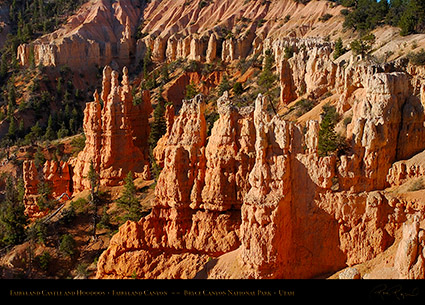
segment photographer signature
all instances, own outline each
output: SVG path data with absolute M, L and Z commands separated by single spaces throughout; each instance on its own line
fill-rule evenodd
M 395 298 L 398 300 L 403 300 L 410 297 L 415 297 L 419 296 L 420 292 L 418 288 L 417 287 L 410 290 L 404 290 L 402 286 L 403 285 L 397 285 L 390 287 L 385 284 L 383 284 L 376 287 L 372 290 L 371 294 L 381 296 L 379 297 L 383 300 L 386 298 Z

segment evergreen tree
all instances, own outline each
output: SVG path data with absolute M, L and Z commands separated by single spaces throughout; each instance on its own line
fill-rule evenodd
M 61 123 L 61 127 L 58 131 L 57 134 L 57 138 L 61 139 L 62 138 L 67 137 L 69 135 L 69 131 L 66 127 L 65 122 L 63 122 Z
M 335 47 L 333 55 L 333 58 L 336 59 L 338 58 L 345 53 L 346 53 L 346 49 L 344 48 L 343 43 L 341 37 L 339 37 L 335 43 Z
M 48 125 L 46 129 L 46 134 L 45 132 L 44 139 L 47 140 L 54 140 L 56 138 L 56 134 L 53 128 L 53 119 L 51 114 L 48 119 Z
M 234 87 L 233 85 L 233 90 L 234 94 L 238 96 L 242 94 L 244 91 L 244 89 L 242 83 L 238 82 L 235 82 Z
M 10 122 L 8 132 L 8 137 L 13 140 L 16 139 L 17 128 L 15 120 L 13 116 L 10 117 Z
M 72 258 L 76 255 L 77 251 L 76 243 L 74 239 L 71 234 L 66 234 L 62 236 L 61 239 L 59 247 L 60 252 L 61 252 L 71 258 Z
M 369 54 L 375 41 L 375 35 L 371 33 L 361 37 L 360 39 L 357 39 L 351 42 L 350 47 L 351 45 L 351 49 L 355 55 L 360 55 L 364 56 Z
M 232 87 L 230 84 L 229 80 L 226 74 L 225 74 L 222 79 L 218 87 L 218 95 L 221 96 L 223 95 L 225 91 L 229 91 Z
M 323 110 L 321 117 L 322 119 L 320 125 L 318 141 L 318 150 L 319 156 L 326 156 L 332 153 L 341 151 L 346 148 L 345 139 L 339 135 L 335 131 L 335 126 L 339 120 L 339 116 L 337 112 L 335 107 L 327 104 L 322 108 Z
M 165 110 L 165 101 L 161 94 L 161 91 L 160 91 L 158 100 L 158 104 L 156 106 L 153 114 L 154 120 L 151 126 L 151 129 L 149 141 L 150 145 L 153 149 L 156 145 L 159 139 L 164 135 L 166 131 Z
M 274 63 L 274 58 L 271 50 L 267 50 L 265 53 L 265 63 L 261 73 L 259 75 L 257 83 L 262 93 L 268 96 L 270 96 L 271 92 L 270 92 L 272 88 L 276 85 L 277 77 L 278 76 L 274 74 L 272 70 Z
M 95 240 L 96 238 L 97 216 L 98 195 L 99 179 L 99 175 L 96 170 L 94 166 L 93 160 L 90 160 L 90 166 L 89 171 L 87 175 L 87 179 L 89 180 L 91 188 L 90 199 L 90 204 L 92 205 L 93 209 L 93 218 L 92 235 Z
M 190 84 L 186 86 L 185 91 L 185 98 L 187 99 L 191 99 L 195 97 L 199 92 L 195 84 L 196 83 L 191 82 Z
M 8 63 L 6 53 L 3 53 L 1 57 L 0 68 L 0 80 L 5 80 L 3 79 L 7 76 L 8 68 Z
M 143 59 L 143 75 L 145 79 L 147 78 L 149 71 L 149 67 L 151 66 L 152 62 L 152 52 L 150 48 L 148 48 Z
M 130 171 L 124 179 L 124 189 L 121 196 L 118 200 L 119 205 L 127 211 L 124 216 L 124 220 L 131 220 L 135 221 L 139 220 L 142 215 L 142 208 L 136 195 L 136 188 L 134 182 L 133 173 Z

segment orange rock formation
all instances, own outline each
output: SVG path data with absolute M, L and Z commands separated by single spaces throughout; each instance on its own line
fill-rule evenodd
M 127 173 L 132 170 L 138 176 L 149 179 L 148 146 L 149 125 L 148 120 L 152 109 L 148 92 L 144 93 L 142 103 L 134 106 L 130 86 L 128 82 L 128 70 L 124 67 L 122 84 L 118 84 L 118 73 L 106 65 L 103 72 L 102 91 L 100 97 L 96 90 L 94 97 L 95 101 L 87 104 L 84 114 L 84 130 L 86 137 L 86 144 L 82 152 L 80 152 L 75 163 L 73 181 L 75 190 L 80 191 L 90 187 L 90 183 L 86 177 L 92 161 L 96 171 L 100 174 L 100 184 L 110 186 L 120 184 Z M 100 98 L 104 104 L 102 109 Z
M 244 194 L 248 187 L 248 175 L 253 164 L 252 157 L 254 150 L 251 139 L 253 135 L 253 127 L 252 108 L 239 112 L 231 105 L 226 94 L 218 102 L 220 118 L 216 123 L 208 142 L 206 140 L 206 124 L 204 116 L 204 103 L 201 96 L 197 96 L 193 100 L 185 101 L 179 115 L 175 118 L 169 115 L 167 134 L 162 138 L 154 152 L 159 164 L 163 164 L 163 169 L 159 177 L 155 191 L 156 201 L 151 213 L 148 217 L 142 218 L 138 223 L 128 222 L 120 228 L 120 232 L 111 240 L 110 247 L 101 257 L 99 262 L 98 277 L 109 277 L 128 278 L 134 272 L 141 278 L 159 277 L 176 278 L 183 277 L 187 278 L 194 277 L 200 266 L 206 263 L 210 256 L 217 256 L 235 249 L 240 245 L 239 236 L 239 228 L 241 221 L 240 211 Z M 137 257 L 135 265 L 129 266 L 127 260 L 129 251 Z M 152 260 L 157 261 L 160 254 L 161 265 L 147 263 Z M 133 236 L 134 244 L 129 243 L 128 236 Z M 172 267 L 175 260 L 182 261 L 177 266 Z M 164 265 L 170 268 L 163 274 Z M 183 266 L 186 270 L 182 273 Z
M 137 223 L 127 223 L 114 238 L 109 248 L 101 257 L 98 267 L 98 277 L 130 277 L 129 255 L 134 260 L 133 253 L 138 252 L 137 275 L 144 278 L 157 277 L 173 278 L 183 276 L 180 272 L 172 272 L 170 256 L 181 255 L 179 266 L 191 266 L 183 277 L 236 278 L 309 278 L 373 259 L 391 246 L 402 223 L 416 215 L 424 219 L 421 206 L 412 206 L 406 201 L 381 191 L 388 185 L 387 173 L 397 158 L 423 150 L 424 146 L 414 141 L 408 150 L 399 148 L 406 144 L 404 132 L 410 131 L 408 137 L 421 137 L 422 130 L 401 125 L 405 118 L 403 110 L 414 100 L 414 92 L 406 73 L 394 72 L 362 74 L 362 87 L 357 89 L 365 92 L 362 98 L 346 105 L 353 110 L 353 119 L 346 131 L 353 148 L 347 155 L 319 157 L 317 151 L 319 126 L 317 121 L 308 121 L 305 127 L 268 114 L 266 98 L 258 96 L 254 108 L 238 109 L 232 106 L 226 93 L 217 103 L 220 119 L 215 122 L 210 138 L 206 139 L 202 105 L 198 97 L 191 101 L 185 101 L 178 117 L 169 116 L 172 126 L 156 148 L 155 155 L 164 166 L 156 190 L 156 204 L 151 214 Z M 160 271 L 163 266 L 149 267 L 150 249 L 161 250 L 162 259 L 170 269 Z M 206 265 L 204 269 L 199 268 L 206 255 L 215 257 L 228 252 L 217 258 L 214 266 Z M 137 242 L 137 246 L 129 245 L 127 239 L 131 235 Z M 219 221 L 227 214 L 225 225 Z M 197 265 L 191 265 L 195 258 L 198 254 Z M 157 223 L 163 224 L 159 229 Z

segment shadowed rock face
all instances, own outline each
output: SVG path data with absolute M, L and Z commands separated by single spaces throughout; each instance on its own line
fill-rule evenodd
M 90 188 L 90 183 L 86 177 L 89 170 L 91 161 L 100 176 L 100 185 L 112 186 L 120 184 L 129 171 L 133 171 L 136 177 L 140 176 L 149 179 L 148 144 L 149 127 L 148 119 L 152 110 L 149 95 L 144 93 L 142 103 L 138 105 L 133 105 L 133 100 L 128 80 L 128 71 L 124 67 L 122 84 L 118 84 L 118 73 L 108 66 L 104 69 L 101 95 L 104 105 L 102 110 L 100 102 L 100 97 L 96 90 L 94 97 L 95 101 L 87 104 L 84 114 L 84 130 L 86 137 L 86 144 L 82 152 L 80 152 L 75 163 L 73 180 L 75 192 Z

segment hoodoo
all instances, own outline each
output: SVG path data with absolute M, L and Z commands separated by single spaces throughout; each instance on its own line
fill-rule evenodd
M 139 176 L 149 180 L 150 176 L 148 158 L 148 142 L 149 128 L 148 119 L 152 110 L 149 94 L 144 94 L 142 102 L 134 106 L 128 79 L 128 70 L 124 67 L 122 85 L 118 81 L 118 73 L 107 66 L 103 70 L 102 92 L 99 96 L 97 90 L 94 95 L 94 101 L 87 104 L 84 114 L 84 132 L 86 136 L 86 143 L 83 151 L 78 154 L 75 164 L 73 181 L 75 192 L 90 188 L 90 183 L 87 178 L 91 162 L 100 176 L 100 185 L 110 186 L 119 185 L 130 170 Z M 103 109 L 101 104 L 102 97 Z

